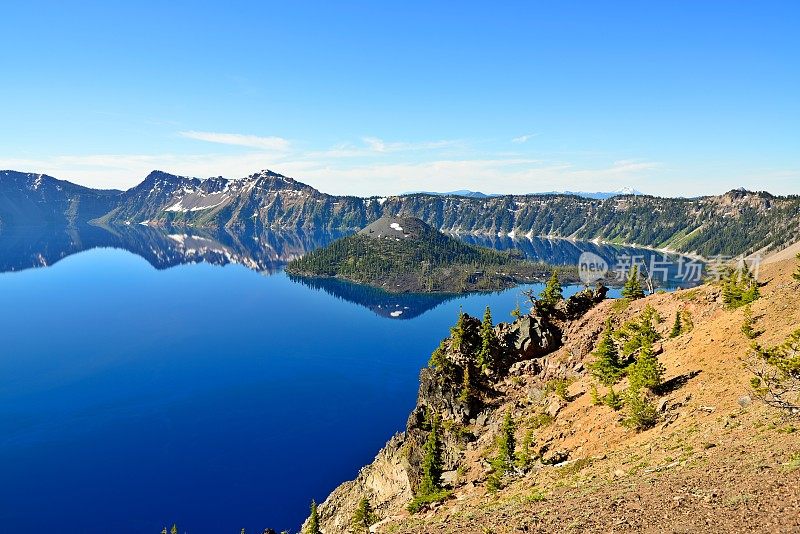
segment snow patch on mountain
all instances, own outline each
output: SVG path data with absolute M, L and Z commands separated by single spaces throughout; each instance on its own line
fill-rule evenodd
M 230 200 L 230 196 L 222 192 L 212 193 L 208 194 L 201 192 L 194 192 L 185 195 L 172 205 L 166 208 L 165 211 L 174 212 L 191 212 L 211 209 L 217 207 Z

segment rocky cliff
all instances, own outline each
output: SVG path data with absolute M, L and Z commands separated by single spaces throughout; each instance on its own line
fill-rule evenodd
M 321 524 L 325 533 L 349 531 L 352 515 L 362 498 L 367 497 L 380 515 L 387 519 L 405 509 L 420 486 L 425 442 L 431 430 L 429 422 L 432 414 L 441 419 L 442 480 L 448 489 L 465 484 L 465 475 L 462 471 L 468 451 L 474 451 L 481 436 L 491 428 L 502 400 L 502 383 L 522 371 L 541 378 L 567 377 L 576 370 L 574 362 L 555 362 L 547 357 L 561 347 L 567 307 L 579 317 L 605 298 L 605 287 L 594 290 L 586 290 L 567 300 L 551 320 L 525 315 L 510 323 L 501 323 L 493 327 L 498 343 L 491 351 L 492 365 L 483 370 L 474 368 L 473 354 L 481 347 L 481 321 L 466 315 L 461 317 L 451 336 L 444 340 L 431 360 L 431 365 L 421 371 L 417 402 L 408 419 L 405 431 L 392 437 L 372 463 L 361 470 L 355 480 L 341 484 L 320 507 Z M 465 372 L 473 374 L 468 380 L 470 391 L 465 393 Z

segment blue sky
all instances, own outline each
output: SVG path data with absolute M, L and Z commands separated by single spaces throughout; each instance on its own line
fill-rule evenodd
M 412 190 L 468 189 L 518 193 L 557 190 L 611 190 L 626 186 L 661 195 L 714 194 L 739 186 L 800 194 L 800 3 L 792 1 L 548 2 L 174 2 L 10 1 L 1 7 L 0 66 L 4 74 L 0 89 L 0 168 L 42 172 L 95 187 L 130 188 L 154 168 L 187 175 L 241 177 L 266 167 L 332 193 L 389 194 Z

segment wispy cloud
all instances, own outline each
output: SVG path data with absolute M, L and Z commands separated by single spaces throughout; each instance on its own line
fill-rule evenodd
M 239 146 L 263 150 L 278 151 L 285 151 L 289 149 L 291 145 L 287 139 L 275 136 L 269 136 L 265 137 L 245 134 L 192 131 L 182 131 L 177 134 L 185 138 L 220 144 Z
M 565 154 L 554 154 L 531 157 L 521 153 L 489 149 L 486 145 L 460 140 L 402 141 L 368 137 L 322 149 L 308 149 L 279 137 L 264 137 L 232 133 L 180 131 L 180 137 L 211 143 L 242 147 L 246 150 L 192 153 L 60 155 L 35 159 L 0 159 L 0 167 L 48 174 L 94 187 L 123 188 L 135 185 L 151 170 L 159 169 L 181 175 L 203 177 L 220 175 L 232 178 L 242 177 L 264 168 L 287 174 L 329 193 L 362 195 L 381 194 L 396 194 L 412 190 L 439 190 L 472 189 L 498 193 L 522 193 L 555 190 L 611 190 L 630 185 L 649 192 L 655 192 L 641 181 L 653 178 L 659 167 L 658 163 L 643 160 L 613 159 L 607 155 L 599 155 L 562 158 Z
M 109 189 L 125 189 L 136 185 L 150 172 L 156 169 L 180 175 L 197 177 L 224 176 L 231 178 L 240 178 L 262 169 L 268 168 L 277 171 L 281 170 L 280 159 L 258 151 L 241 154 L 174 154 L 170 153 L 154 154 L 111 154 L 67 155 L 39 158 L 4 158 L 0 155 L 0 169 L 11 169 L 26 172 L 39 172 L 90 187 Z
M 659 168 L 663 165 L 658 162 L 631 160 L 619 160 L 614 162 L 609 166 L 597 169 L 576 169 L 572 171 L 572 175 L 578 177 L 597 177 L 608 178 L 615 177 L 642 176 L 648 172 Z
M 531 134 L 527 134 L 512 138 L 510 142 L 517 144 L 521 144 L 525 143 L 530 139 L 538 136 L 540 134 L 536 133 L 529 133 Z
M 232 178 L 244 177 L 258 170 L 267 168 L 286 174 L 326 192 L 336 194 L 371 195 L 397 194 L 414 190 L 440 190 L 471 189 L 499 193 L 524 193 L 557 190 L 613 190 L 630 184 L 651 193 L 651 188 L 640 184 L 658 164 L 650 162 L 622 160 L 591 168 L 573 163 L 515 156 L 494 156 L 483 158 L 421 158 L 417 161 L 327 158 L 311 152 L 283 153 L 268 153 L 260 151 L 249 151 L 244 153 L 168 154 L 106 154 L 66 156 L 38 159 L 0 159 L 0 168 L 44 173 L 93 187 L 124 188 L 133 186 L 154 168 L 181 175 L 203 177 L 220 175 Z
M 376 137 L 364 137 L 362 140 L 368 149 L 373 152 L 384 153 L 408 151 L 435 150 L 454 146 L 460 143 L 460 141 L 452 140 L 443 140 L 416 142 L 408 142 L 400 141 L 388 142 Z

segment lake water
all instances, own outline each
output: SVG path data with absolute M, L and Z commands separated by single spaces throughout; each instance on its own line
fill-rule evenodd
M 319 502 L 340 482 L 353 478 L 394 432 L 402 430 L 416 396 L 418 372 L 462 309 L 478 317 L 489 304 L 497 320 L 508 320 L 523 287 L 498 293 L 456 297 L 390 296 L 341 282 L 294 282 L 280 270 L 286 260 L 337 237 L 268 233 L 244 236 L 168 233 L 146 228 L 101 229 L 43 229 L 0 235 L 0 394 L 0 523 L 4 532 L 155 533 L 175 522 L 187 533 L 261 533 L 265 527 L 297 530 L 313 497 Z

